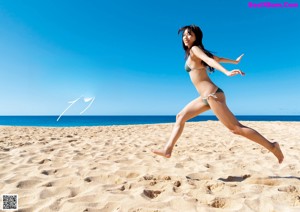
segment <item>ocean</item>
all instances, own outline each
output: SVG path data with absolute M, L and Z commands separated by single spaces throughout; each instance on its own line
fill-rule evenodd
M 62 116 L 59 121 L 56 121 L 59 116 L 0 116 L 0 126 L 26 126 L 49 127 L 67 127 L 90 126 L 101 126 L 124 125 L 154 124 L 169 123 L 174 123 L 176 120 L 176 116 Z M 237 119 L 241 121 L 272 121 L 295 122 L 300 122 L 300 116 L 286 116 L 280 115 L 276 116 L 264 115 L 256 116 L 236 115 Z M 213 121 L 218 120 L 215 116 L 202 116 L 200 115 L 188 121 L 189 122 L 195 122 L 213 120 Z

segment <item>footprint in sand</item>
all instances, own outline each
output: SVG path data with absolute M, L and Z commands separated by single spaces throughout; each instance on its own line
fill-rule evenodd
M 225 208 L 228 203 L 228 201 L 224 198 L 222 198 L 216 197 L 209 206 L 216 208 Z
M 175 181 L 173 184 L 173 192 L 177 193 L 182 191 L 181 187 L 180 189 L 181 183 L 180 181 Z
M 93 181 L 92 180 L 90 177 L 88 177 L 84 179 L 84 181 L 89 183 Z
M 265 178 L 255 178 L 257 179 L 253 179 L 248 183 L 256 184 L 260 184 L 270 186 L 275 186 L 280 184 L 280 182 L 279 181 L 275 179 Z
M 72 187 L 70 188 L 71 192 L 71 193 L 69 197 L 74 198 L 72 197 L 76 197 L 81 191 L 80 190 L 80 188 Z
M 51 175 L 57 173 L 57 172 L 56 168 L 55 170 L 44 170 L 40 173 L 46 175 Z
M 291 185 L 288 186 L 279 188 L 278 187 L 278 191 L 280 191 L 290 193 L 296 192 L 297 194 L 298 191 L 296 187 Z
M 159 176 L 158 179 L 161 180 L 167 180 L 165 181 L 171 180 L 171 177 L 169 176 Z
M 149 198 L 153 199 L 157 197 L 158 195 L 162 193 L 162 191 L 156 190 L 146 190 L 146 188 L 143 192 L 143 194 Z
M 53 183 L 51 182 L 49 182 L 43 185 L 45 187 L 52 187 L 53 185 Z
M 295 164 L 290 164 L 289 167 L 290 170 L 294 170 L 295 168 Z
M 42 182 L 43 181 L 35 180 L 23 180 L 25 181 L 20 181 L 17 185 L 16 187 L 19 188 L 23 189 L 32 188 L 38 184 Z
M 153 175 L 146 175 L 142 177 L 144 178 L 142 179 L 147 180 L 156 180 L 156 177 L 155 179 Z
M 192 173 L 186 176 L 186 178 L 190 180 L 198 180 L 196 181 L 205 180 L 211 180 L 212 178 L 213 177 L 207 174 L 197 173 Z
M 180 187 L 181 186 L 181 182 L 179 181 L 175 181 L 174 184 L 175 187 Z
M 41 149 L 40 152 L 45 153 L 49 153 L 55 150 L 54 148 L 48 148 L 46 147 L 45 149 Z
M 148 184 L 151 186 L 153 186 L 157 184 L 158 183 L 154 180 L 155 181 L 152 181 Z
M 171 177 L 166 175 L 163 175 L 155 177 L 154 175 L 146 175 L 140 180 L 158 180 L 167 181 L 171 180 Z
M 225 183 L 215 183 L 217 184 L 212 184 L 207 186 L 207 189 L 209 193 L 216 192 L 223 190 L 225 186 Z
M 86 182 L 91 183 L 96 183 L 106 185 L 110 185 L 121 184 L 119 183 L 123 182 L 123 178 L 119 177 L 121 176 L 106 174 L 102 174 L 104 175 L 90 176 L 87 177 L 83 180 Z
M 51 161 L 51 159 L 44 159 L 39 162 L 37 163 L 39 164 L 43 164 L 47 162 Z

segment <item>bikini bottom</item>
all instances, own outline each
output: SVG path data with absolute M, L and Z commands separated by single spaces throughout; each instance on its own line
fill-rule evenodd
M 218 97 L 214 94 L 219 93 L 221 93 L 219 92 L 224 93 L 222 89 L 218 88 L 216 92 L 214 93 L 209 94 L 207 97 L 203 97 L 202 100 L 204 104 L 209 106 L 208 101 L 207 101 L 209 97 L 217 98 Z

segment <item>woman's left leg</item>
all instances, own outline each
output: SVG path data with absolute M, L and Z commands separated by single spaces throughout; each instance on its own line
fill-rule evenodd
M 198 97 L 185 106 L 177 115 L 176 118 L 176 122 L 174 126 L 170 137 L 168 141 L 165 146 L 165 148 L 161 150 L 152 150 L 152 152 L 158 155 L 163 156 L 170 159 L 172 151 L 175 144 L 181 135 L 183 131 L 185 124 L 185 122 L 202 113 L 210 109 L 208 105 L 203 102 L 201 97 Z
M 283 161 L 284 157 L 281 151 L 279 144 L 276 142 L 273 143 L 269 141 L 259 133 L 253 129 L 243 125 L 239 122 L 229 109 L 226 104 L 225 97 L 224 93 L 219 93 L 218 92 L 216 100 L 215 98 L 209 98 L 208 102 L 211 108 L 211 109 L 217 117 L 229 130 L 235 134 L 237 134 L 245 137 L 263 146 L 274 154 L 277 158 L 280 164 Z

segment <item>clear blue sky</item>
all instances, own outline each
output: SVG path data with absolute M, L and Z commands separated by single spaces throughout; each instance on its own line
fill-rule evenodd
M 226 92 L 228 106 L 235 115 L 300 115 L 300 61 L 299 57 L 300 45 L 300 8 L 248 8 L 248 1 L 237 0 L 227 1 L 179 1 L 175 0 L 165 1 L 161 0 L 143 1 L 132 0 L 122 1 L 74 0 L 70 1 L 52 0 L 0 0 L 0 88 L 1 94 L 0 115 L 59 115 L 69 106 L 68 102 L 83 96 L 96 98 L 91 107 L 83 114 L 88 115 L 175 115 L 189 102 L 198 96 L 184 68 L 184 54 L 181 43 L 181 37 L 177 35 L 177 30 L 184 25 L 195 24 L 200 26 L 204 34 L 203 45 L 218 56 L 234 58 L 245 52 L 244 58 L 238 66 L 224 64 L 226 69 L 241 68 L 247 76 L 228 77 L 218 71 L 210 75 L 213 81 Z M 66 115 L 78 115 L 88 104 L 80 100 L 67 111 Z M 207 111 L 206 115 L 213 114 Z

